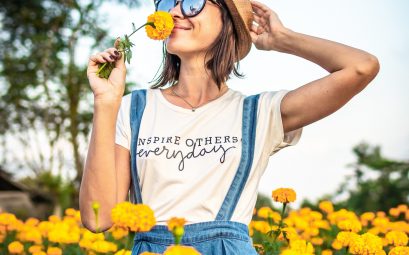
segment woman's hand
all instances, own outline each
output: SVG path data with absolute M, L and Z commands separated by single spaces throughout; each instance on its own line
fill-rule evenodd
M 113 47 L 114 48 L 107 48 L 104 52 L 100 52 L 94 55 L 90 56 L 87 70 L 87 74 L 90 84 L 90 86 L 94 94 L 95 101 L 102 102 L 110 102 L 108 103 L 120 102 L 124 92 L 125 88 L 126 68 L 123 57 L 123 54 Z M 112 71 L 108 79 L 100 78 L 97 74 L 99 67 L 99 63 L 105 63 L 108 62 L 115 62 L 115 67 Z M 118 38 L 115 43 L 115 46 L 117 46 L 120 39 Z
M 254 20 L 258 25 L 253 24 L 251 28 L 250 33 L 252 40 L 257 49 L 262 50 L 271 50 L 280 51 L 278 46 L 280 41 L 280 36 L 283 31 L 288 30 L 283 25 L 279 19 L 277 14 L 267 6 L 259 2 L 255 1 L 251 1 L 252 6 L 254 14 Z

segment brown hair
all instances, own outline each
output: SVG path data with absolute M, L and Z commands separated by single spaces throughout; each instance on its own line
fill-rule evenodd
M 205 60 L 209 53 L 212 57 L 210 60 L 204 63 L 207 69 L 211 70 L 211 76 L 216 83 L 219 89 L 223 82 L 227 81 L 230 77 L 231 72 L 233 71 L 234 75 L 239 78 L 244 78 L 243 74 L 239 73 L 239 60 L 235 64 L 235 60 L 239 58 L 238 44 L 236 43 L 238 39 L 237 32 L 234 27 L 231 16 L 225 5 L 224 1 L 220 1 L 223 7 L 221 8 L 222 14 L 222 20 L 223 24 L 221 32 L 214 42 L 209 48 L 205 55 Z M 164 57 L 161 64 L 165 63 L 160 76 L 155 80 L 156 82 L 150 87 L 153 89 L 162 87 L 169 83 L 173 86 L 179 80 L 180 64 L 181 60 L 177 55 L 171 54 L 166 51 L 165 43 L 163 43 L 163 53 Z

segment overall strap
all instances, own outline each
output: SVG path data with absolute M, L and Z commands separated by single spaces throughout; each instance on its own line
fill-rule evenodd
M 138 173 L 137 169 L 136 158 L 137 147 L 139 130 L 143 112 L 145 108 L 146 102 L 146 89 L 136 90 L 132 91 L 131 99 L 130 114 L 131 136 L 131 152 L 130 150 L 131 158 L 131 185 L 130 190 L 131 194 L 131 201 L 138 204 L 142 203 L 142 198 Z
M 257 111 L 259 94 L 255 95 L 249 96 L 244 99 L 243 107 L 242 126 L 242 151 L 240 163 L 230 187 L 225 198 L 216 218 L 216 220 L 230 220 L 234 212 L 234 211 L 247 180 L 250 172 L 253 160 L 256 129 Z

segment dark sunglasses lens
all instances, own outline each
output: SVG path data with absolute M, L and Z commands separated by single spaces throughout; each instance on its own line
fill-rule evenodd
M 157 11 L 162 11 L 169 12 L 174 6 L 174 0 L 161 0 L 157 6 Z
M 203 8 L 206 0 L 184 0 L 182 3 L 182 8 L 186 16 L 194 16 L 198 14 Z

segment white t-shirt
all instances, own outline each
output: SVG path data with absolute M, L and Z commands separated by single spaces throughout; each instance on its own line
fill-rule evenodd
M 146 105 L 141 122 L 138 141 L 137 154 L 137 165 L 143 203 L 148 205 L 154 210 L 157 224 L 165 225 L 167 220 L 172 217 L 183 217 L 187 220 L 187 224 L 215 220 L 234 177 L 240 161 L 241 153 L 242 107 L 245 96 L 241 92 L 230 89 L 220 97 L 200 107 L 194 113 L 189 109 L 177 106 L 169 102 L 163 95 L 160 89 L 147 89 Z M 259 181 L 265 170 L 270 156 L 285 147 L 296 144 L 300 138 L 302 132 L 302 128 L 284 134 L 282 124 L 280 108 L 280 102 L 288 90 L 280 90 L 260 93 L 257 116 L 256 137 L 253 162 L 249 176 L 231 219 L 248 225 L 251 220 L 254 206 L 256 202 Z M 116 143 L 130 150 L 131 137 L 130 114 L 131 93 L 123 97 L 117 120 L 116 131 Z

